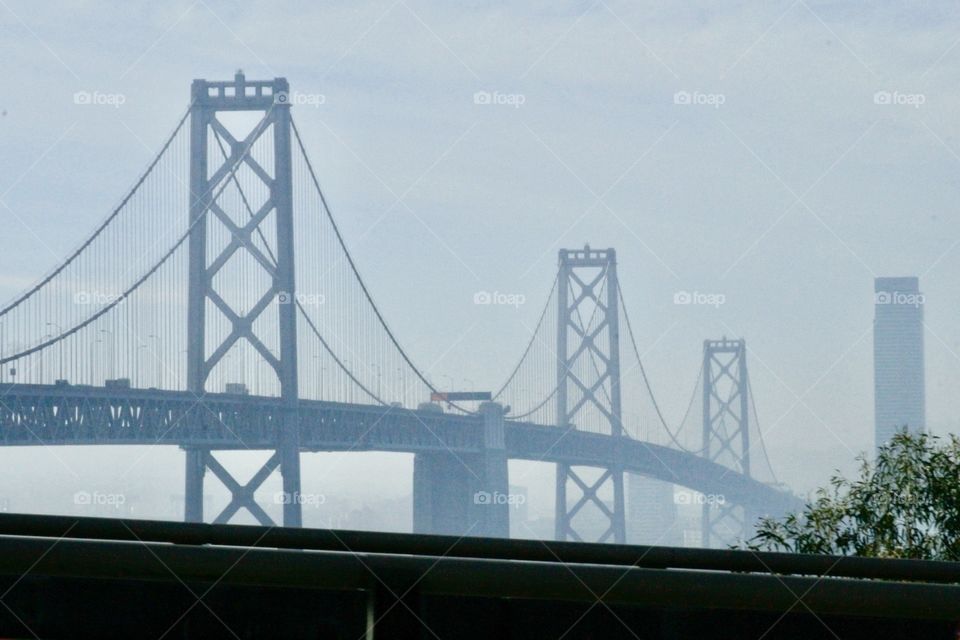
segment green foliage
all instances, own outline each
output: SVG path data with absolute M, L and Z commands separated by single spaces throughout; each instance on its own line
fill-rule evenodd
M 829 487 L 821 488 L 800 514 L 791 514 L 782 519 L 764 518 L 759 524 L 756 535 L 746 543 L 748 549 L 802 553 L 854 555 L 869 557 L 960 560 L 960 439 L 952 435 L 947 440 L 927 434 L 901 431 L 879 449 L 875 462 L 860 457 L 859 477 L 852 481 L 836 476 L 831 479 Z

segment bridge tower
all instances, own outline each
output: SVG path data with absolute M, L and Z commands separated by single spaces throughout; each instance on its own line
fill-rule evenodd
M 577 429 L 578 417 L 599 416 L 602 432 L 615 437 L 623 437 L 619 336 L 619 294 L 615 249 L 593 250 L 588 245 L 582 250 L 559 250 L 557 360 L 557 424 L 562 430 Z M 598 540 L 625 543 L 624 471 L 618 467 L 605 468 L 597 477 L 587 476 L 581 470 L 559 462 L 556 480 L 556 540 L 583 540 L 587 530 L 574 522 L 575 517 L 589 504 L 607 526 L 598 536 Z M 572 484 L 579 495 L 574 502 L 569 501 L 568 490 Z M 602 498 L 601 491 L 608 491 L 612 499 L 609 504 Z
M 254 501 L 254 492 L 278 467 L 283 480 L 283 526 L 301 526 L 299 437 L 297 421 L 298 398 L 295 287 L 293 240 L 293 200 L 291 164 L 291 130 L 287 79 L 249 82 L 239 71 L 233 81 L 215 82 L 196 80 L 192 83 L 190 162 L 190 204 L 187 388 L 199 397 L 205 393 L 209 375 L 239 340 L 245 340 L 269 365 L 278 378 L 284 418 L 276 426 L 276 450 L 246 485 L 235 480 L 207 447 L 186 448 L 185 520 L 203 522 L 203 485 L 207 468 L 231 491 L 231 502 L 214 520 L 224 523 L 243 507 L 263 524 L 272 524 L 271 517 Z M 251 257 L 272 284 L 250 309 L 235 308 L 216 290 L 216 275 L 233 256 L 244 251 Z M 222 111 L 262 113 L 259 121 L 245 137 L 235 137 L 219 118 Z M 261 182 L 268 197 L 258 210 L 251 210 L 236 175 L 241 166 Z M 279 345 L 277 354 L 268 347 L 265 337 L 258 334 L 256 320 L 268 313 L 277 313 Z M 217 196 L 229 181 L 240 191 L 246 210 L 234 211 Z M 208 313 L 220 313 L 226 318 L 230 329 L 224 338 L 208 332 Z M 210 225 L 221 225 L 228 230 L 229 242 L 222 248 L 213 245 Z M 267 167 L 255 160 L 251 151 L 258 142 L 269 149 Z M 275 239 L 274 248 L 253 239 L 254 234 Z M 215 150 L 225 143 L 226 159 L 207 150 Z
M 745 339 L 729 340 L 724 338 L 720 340 L 705 340 L 703 350 L 703 425 L 702 456 L 745 475 L 750 476 L 749 407 L 749 393 Z M 728 545 L 744 537 L 750 518 L 750 508 L 743 506 L 735 506 L 720 496 L 705 496 L 702 508 L 702 546 L 707 547 L 717 544 Z

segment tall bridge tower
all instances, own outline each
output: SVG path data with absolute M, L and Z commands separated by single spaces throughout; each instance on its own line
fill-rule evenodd
M 705 340 L 703 350 L 703 427 L 702 456 L 745 475 L 750 476 L 749 393 L 745 339 L 729 340 L 724 338 L 720 340 Z M 749 508 L 736 506 L 719 496 L 706 495 L 703 501 L 701 522 L 703 547 L 709 547 L 715 543 L 727 545 L 744 536 L 747 524 L 751 521 Z
M 602 432 L 617 437 L 623 436 L 620 376 L 619 323 L 619 294 L 614 249 L 592 250 L 588 245 L 582 250 L 563 250 L 559 251 L 557 362 L 557 426 L 563 430 L 578 429 L 577 419 L 591 413 L 599 417 Z M 598 540 L 625 543 L 625 513 L 623 469 L 613 466 L 593 477 L 567 464 L 559 463 L 557 467 L 556 488 L 556 540 L 583 540 L 585 529 L 573 521 L 590 504 L 608 526 L 599 535 Z M 572 484 L 580 496 L 572 504 L 567 490 Z
M 190 143 L 190 206 L 187 389 L 199 397 L 211 390 L 206 387 L 211 372 L 241 339 L 258 352 L 278 379 L 284 418 L 275 426 L 276 451 L 246 485 L 237 482 L 207 447 L 186 447 L 185 520 L 203 522 L 203 486 L 206 469 L 212 470 L 230 491 L 233 499 L 214 522 L 226 522 L 243 507 L 263 524 L 273 524 L 269 516 L 254 500 L 254 491 L 279 467 L 283 485 L 283 525 L 301 526 L 299 441 L 296 421 L 298 397 L 291 149 L 291 129 L 287 79 L 249 82 L 239 71 L 232 82 L 193 81 L 192 88 Z M 270 284 L 249 309 L 238 306 L 217 288 L 217 274 L 239 254 L 256 264 L 262 280 Z M 244 136 L 236 137 L 221 119 L 222 112 L 251 112 L 259 115 L 259 122 Z M 254 211 L 236 175 L 242 167 L 267 197 Z M 259 317 L 276 313 L 279 346 L 271 349 Z M 221 314 L 230 329 L 223 336 L 209 330 L 210 314 Z M 222 235 L 225 228 L 229 242 L 214 243 L 211 228 L 215 224 Z M 256 147 L 264 151 L 259 162 L 250 151 Z M 237 198 L 223 198 L 227 186 Z M 213 152 L 223 148 L 222 157 Z

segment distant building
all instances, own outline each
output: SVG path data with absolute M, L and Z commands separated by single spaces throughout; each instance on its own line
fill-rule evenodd
M 628 513 L 626 526 L 628 543 L 663 546 L 672 546 L 680 544 L 681 540 L 680 528 L 677 519 L 677 506 L 674 495 L 674 485 L 670 483 L 639 475 L 627 474 L 628 483 L 627 490 L 627 509 Z
M 914 431 L 923 430 L 925 423 L 925 378 L 924 374 L 923 317 L 924 296 L 920 293 L 918 277 L 885 277 L 875 279 L 874 359 L 875 407 L 875 445 L 879 446 L 889 440 L 895 432 L 905 426 Z

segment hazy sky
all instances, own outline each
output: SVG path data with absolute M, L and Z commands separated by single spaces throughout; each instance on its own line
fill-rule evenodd
M 834 467 L 850 471 L 854 455 L 873 446 L 872 355 L 873 277 L 918 274 L 926 299 L 927 417 L 935 433 L 957 430 L 953 391 L 960 383 L 960 219 L 958 215 L 960 10 L 954 3 L 732 2 L 510 2 L 237 3 L 206 0 L 158 3 L 35 2 L 0 0 L 0 70 L 3 76 L 0 169 L 0 292 L 7 298 L 46 272 L 107 213 L 137 177 L 187 106 L 191 78 L 228 79 L 240 67 L 251 78 L 288 77 L 294 91 L 323 96 L 323 104 L 295 106 L 295 117 L 353 254 L 396 334 L 434 377 L 494 389 L 506 376 L 524 346 L 554 277 L 557 249 L 584 245 L 617 248 L 622 287 L 655 390 L 672 421 L 682 414 L 699 367 L 702 339 L 724 335 L 747 338 L 756 403 L 775 470 L 797 491 L 823 484 Z M 5 454 L 14 475 L 51 482 L 103 476 L 102 463 L 121 454 L 90 450 Z M 181 461 L 176 451 L 146 451 L 144 464 L 180 492 Z M 523 307 L 476 307 L 472 295 L 479 290 L 524 293 Z M 721 307 L 674 305 L 677 290 L 724 294 Z M 323 482 L 343 488 L 383 463 L 368 456 L 359 470 L 332 473 Z M 74 104 L 77 90 L 123 95 L 121 106 Z M 369 489 L 378 495 L 410 491 L 407 477 Z M 492 93 L 497 104 L 475 104 L 477 91 Z

